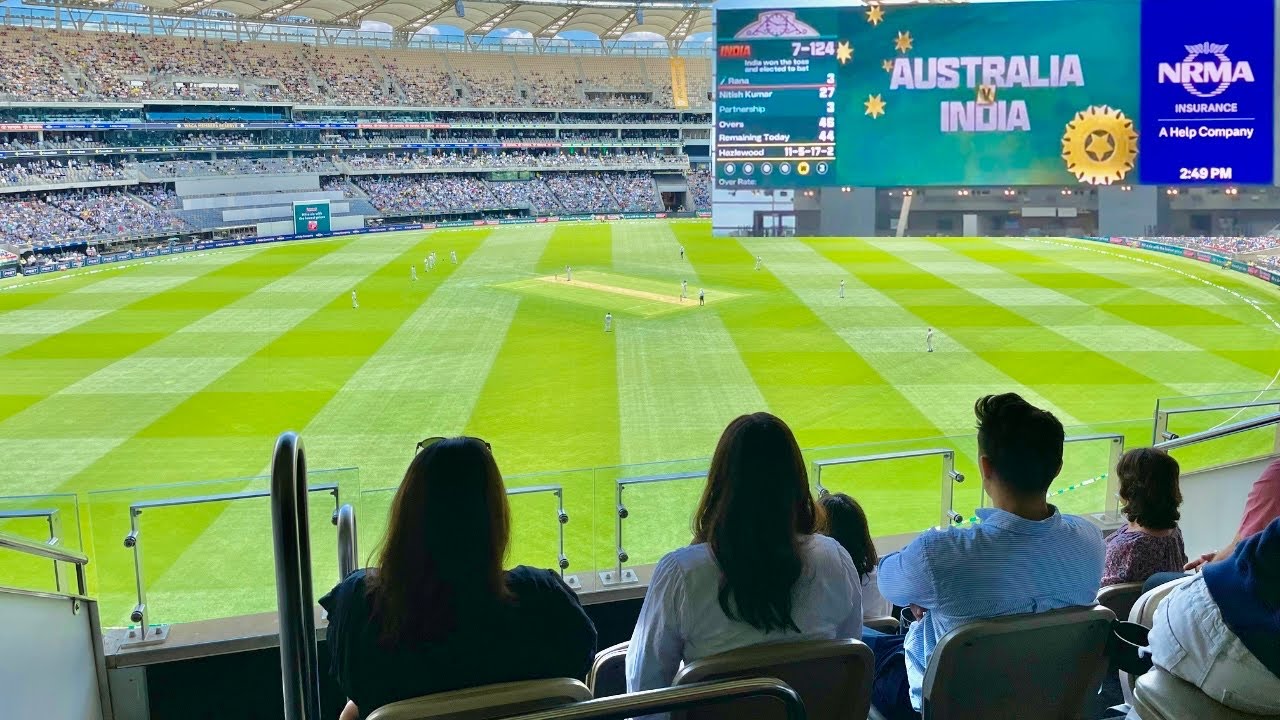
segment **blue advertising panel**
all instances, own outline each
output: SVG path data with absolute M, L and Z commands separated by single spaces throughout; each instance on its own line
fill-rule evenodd
M 1145 0 L 1142 4 L 1141 53 L 1140 180 L 1146 184 L 1269 184 L 1273 183 L 1274 0 L 1234 0 L 1229 3 L 1208 3 L 1198 0 Z

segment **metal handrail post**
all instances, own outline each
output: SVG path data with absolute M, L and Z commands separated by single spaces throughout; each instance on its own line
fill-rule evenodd
M 56 545 L 44 543 L 38 543 L 23 537 L 0 533 L 0 548 L 13 550 L 26 554 L 58 562 L 67 562 L 72 563 L 76 566 L 77 588 L 79 596 L 85 596 L 87 592 L 87 585 L 85 567 L 89 561 L 88 557 L 83 553 L 64 549 Z
M 1119 436 L 1111 440 L 1106 489 L 1106 501 L 1104 513 L 1104 517 L 1109 520 L 1115 520 L 1119 519 L 1120 507 L 1118 466 L 1125 449 L 1124 436 Z
M 305 453 L 300 438 L 292 431 L 279 436 L 273 456 L 271 478 L 271 504 L 285 720 L 316 720 L 320 717 L 317 650 L 315 636 L 307 499 Z
M 337 538 L 339 582 L 345 580 L 349 575 L 357 570 L 359 565 L 358 540 L 356 517 L 355 509 L 349 504 L 344 504 L 337 511 Z

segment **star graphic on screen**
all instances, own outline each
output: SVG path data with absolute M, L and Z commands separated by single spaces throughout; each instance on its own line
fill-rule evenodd
M 866 13 L 867 22 L 877 27 L 883 20 L 884 14 L 883 9 L 877 5 L 872 5 Z
M 887 59 L 882 62 L 882 67 L 885 72 L 891 73 L 894 68 L 894 61 L 890 59 Z
M 895 48 L 900 52 L 904 54 L 912 49 L 913 45 L 912 37 L 908 31 L 899 31 L 895 40 Z
M 1089 135 L 1085 143 L 1085 152 L 1092 158 L 1097 161 L 1106 161 L 1114 154 L 1115 148 L 1115 144 L 1110 134 L 1105 131 L 1098 130 Z
M 885 114 L 886 104 L 880 94 L 870 95 L 864 104 L 865 108 L 865 115 L 869 116 L 875 119 Z
M 837 58 L 842 65 L 846 64 L 853 57 L 853 49 L 847 41 L 840 41 L 837 46 L 836 53 Z

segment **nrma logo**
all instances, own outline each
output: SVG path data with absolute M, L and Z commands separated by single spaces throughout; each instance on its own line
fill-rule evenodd
M 1234 62 L 1225 54 L 1229 45 L 1223 44 L 1202 43 L 1184 46 L 1188 53 L 1187 57 L 1180 63 L 1160 63 L 1158 69 L 1160 83 L 1180 83 L 1188 93 L 1201 98 L 1211 98 L 1222 94 L 1235 82 L 1255 82 L 1254 74 L 1248 61 Z M 1200 89 L 1211 85 L 1210 89 Z

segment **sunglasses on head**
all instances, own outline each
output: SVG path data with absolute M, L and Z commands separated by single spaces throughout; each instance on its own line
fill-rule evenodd
M 435 436 L 424 439 L 417 444 L 415 454 L 420 453 L 440 442 L 448 438 L 441 436 Z M 491 453 L 492 447 L 489 442 L 477 437 L 466 436 L 469 439 L 481 442 Z

